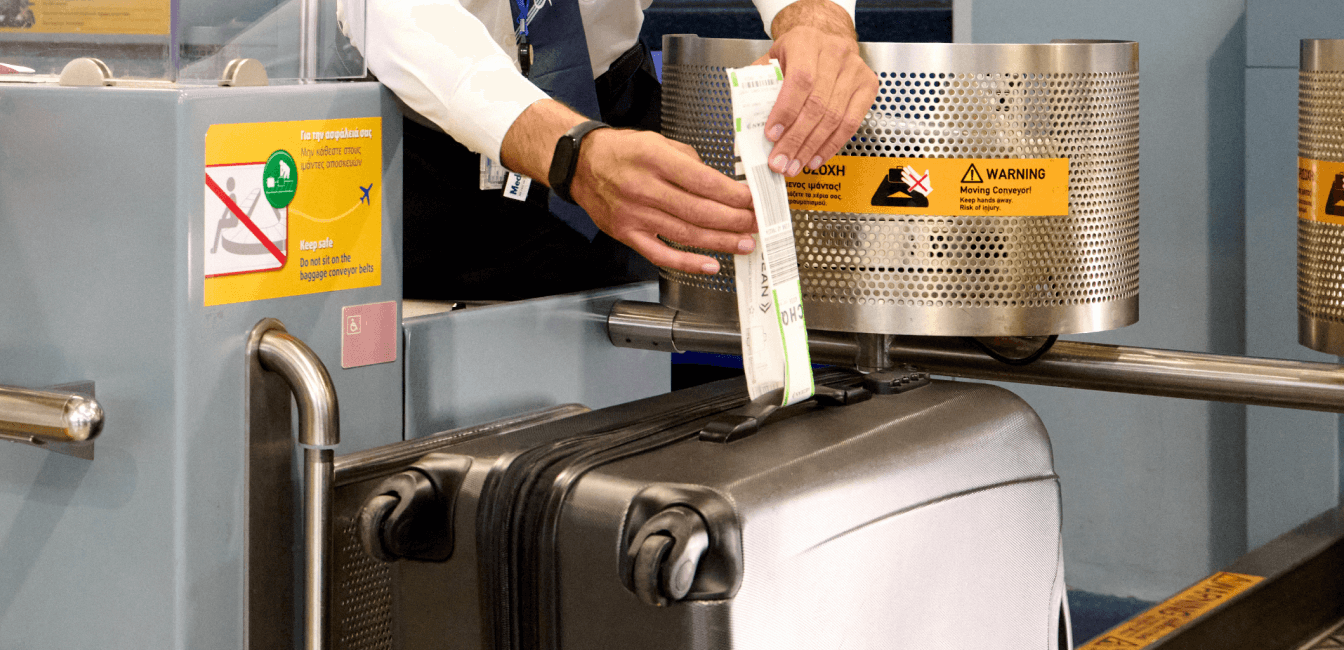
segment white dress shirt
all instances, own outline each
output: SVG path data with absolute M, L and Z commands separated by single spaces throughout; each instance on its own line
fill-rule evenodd
M 529 105 L 547 95 L 519 73 L 510 0 L 368 0 L 363 44 L 357 40 L 360 30 L 352 23 L 355 45 L 364 53 L 369 69 L 409 107 L 431 121 L 468 148 L 498 161 L 503 138 L 514 121 Z M 643 12 L 653 0 L 578 0 L 595 78 L 605 72 L 614 60 L 635 44 L 643 22 Z M 768 31 L 775 14 L 795 0 L 753 0 Z M 834 0 L 853 16 L 855 0 Z M 357 17 L 345 15 L 347 22 L 356 23 Z

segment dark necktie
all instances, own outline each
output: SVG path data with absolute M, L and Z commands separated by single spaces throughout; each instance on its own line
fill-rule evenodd
M 534 49 L 534 59 L 529 72 L 529 79 L 549 95 L 592 119 L 600 119 L 600 111 L 580 11 L 577 0 L 532 0 L 526 4 L 530 10 L 533 4 L 545 2 L 528 26 L 528 38 Z M 564 202 L 552 194 L 549 199 L 549 209 L 568 225 L 591 240 L 599 230 L 583 209 L 575 205 Z M 519 8 L 517 1 L 510 1 L 515 28 L 518 24 Z

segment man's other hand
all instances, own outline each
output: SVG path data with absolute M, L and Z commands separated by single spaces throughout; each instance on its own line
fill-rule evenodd
M 856 132 L 873 103 L 879 88 L 879 78 L 860 57 L 853 21 L 845 10 L 830 0 L 799 0 L 784 8 L 774 17 L 771 27 L 774 43 L 769 53 L 756 62 L 765 63 L 770 58 L 778 59 L 784 72 L 784 85 L 766 124 L 766 136 L 775 143 L 769 158 L 770 168 L 780 173 L 795 177 L 804 167 L 814 170 L 840 150 Z

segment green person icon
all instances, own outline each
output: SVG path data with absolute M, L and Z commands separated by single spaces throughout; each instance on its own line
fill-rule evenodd
M 274 209 L 281 209 L 286 207 L 293 201 L 297 188 L 297 166 L 292 156 L 286 151 L 282 149 L 274 152 L 270 155 L 263 170 L 263 188 L 267 200 Z

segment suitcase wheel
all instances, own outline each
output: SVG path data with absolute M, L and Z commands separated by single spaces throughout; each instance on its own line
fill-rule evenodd
M 709 546 L 708 530 L 703 518 L 693 510 L 682 506 L 674 506 L 659 513 L 644 524 L 635 538 L 632 583 L 636 595 L 648 605 L 663 606 L 682 600 L 690 591 L 700 562 Z

